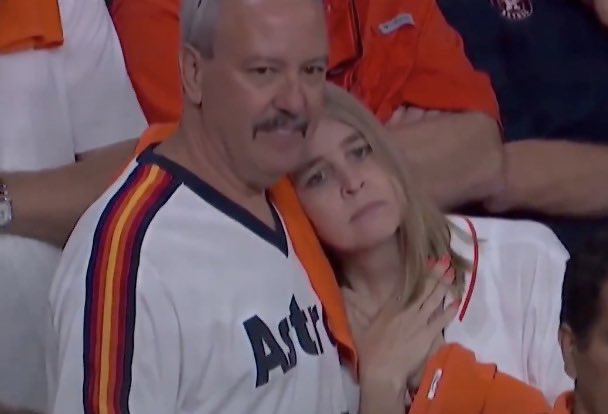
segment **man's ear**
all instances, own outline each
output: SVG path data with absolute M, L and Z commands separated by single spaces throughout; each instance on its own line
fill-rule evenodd
M 563 322 L 560 326 L 558 336 L 563 358 L 565 371 L 569 377 L 576 381 L 577 376 L 575 363 L 576 359 L 577 347 L 576 338 L 570 326 Z
M 200 106 L 202 102 L 202 90 L 203 68 L 203 59 L 199 51 L 190 45 L 187 44 L 182 47 L 179 58 L 180 73 L 185 96 L 193 105 Z

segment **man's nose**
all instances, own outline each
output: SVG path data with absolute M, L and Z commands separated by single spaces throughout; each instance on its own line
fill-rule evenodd
M 293 75 L 287 76 L 281 89 L 275 99 L 275 104 L 277 109 L 296 115 L 302 114 L 306 108 L 306 99 L 300 81 L 297 76 Z

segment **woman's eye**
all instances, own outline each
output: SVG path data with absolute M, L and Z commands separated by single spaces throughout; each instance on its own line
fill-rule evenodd
M 323 170 L 320 170 L 312 175 L 307 179 L 305 183 L 306 187 L 313 187 L 317 186 L 321 184 L 325 181 L 327 175 L 326 174 Z
M 372 151 L 371 145 L 367 144 L 362 146 L 355 148 L 351 151 L 351 154 L 357 159 L 363 159 L 367 157 Z

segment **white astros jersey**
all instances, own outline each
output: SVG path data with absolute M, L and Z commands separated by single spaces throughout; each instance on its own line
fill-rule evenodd
M 564 372 L 562 356 L 557 337 L 561 304 L 561 290 L 568 253 L 554 233 L 547 227 L 539 223 L 529 221 L 449 216 L 452 227 L 452 237 L 451 244 L 454 251 L 471 263 L 473 268 L 466 276 L 465 294 L 457 318 L 445 329 L 446 342 L 456 342 L 474 351 L 478 362 L 495 363 L 500 370 L 540 389 L 551 404 L 559 394 L 573 387 L 573 382 Z
M 243 209 L 181 167 L 147 149 L 108 192 L 90 208 L 78 224 L 66 248 L 50 294 L 51 312 L 49 371 L 51 390 L 51 414 L 97 413 L 166 414 L 269 414 L 273 413 L 340 414 L 348 412 L 337 351 L 326 331 L 322 306 L 291 246 L 279 216 L 275 213 L 276 231 L 263 224 Z

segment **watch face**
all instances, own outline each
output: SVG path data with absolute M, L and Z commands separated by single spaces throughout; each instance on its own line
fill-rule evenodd
M 10 222 L 12 218 L 12 214 L 10 202 L 7 200 L 1 200 L 0 198 L 0 228 L 8 225 Z

